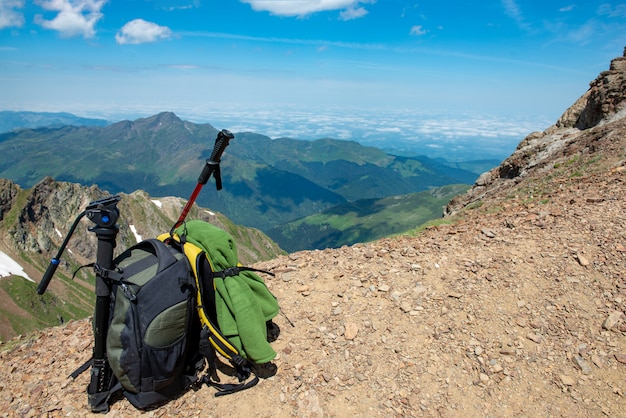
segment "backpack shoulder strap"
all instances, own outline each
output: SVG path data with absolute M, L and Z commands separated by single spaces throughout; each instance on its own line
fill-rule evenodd
M 190 242 L 183 242 L 182 248 L 191 266 L 196 281 L 197 295 L 197 309 L 202 325 L 208 329 L 208 339 L 216 350 L 223 356 L 229 360 L 236 359 L 241 356 L 238 350 L 222 333 L 217 325 L 217 315 L 215 311 L 215 305 L 211 301 L 215 299 L 215 288 L 213 280 L 214 276 L 213 273 L 214 269 L 206 254 L 201 248 Z M 159 240 L 171 240 L 180 243 L 180 238 L 176 235 L 163 234 L 158 237 Z
M 154 254 L 158 262 L 157 272 L 164 270 L 173 264 L 177 262 L 177 260 L 164 243 L 164 242 L 158 239 L 147 239 L 136 244 L 126 250 L 112 262 L 116 266 L 125 259 L 131 256 L 133 251 L 138 250 L 142 250 Z M 119 267 L 112 269 L 107 269 L 96 263 L 92 263 L 88 265 L 93 267 L 96 274 L 106 280 L 118 282 L 129 275 L 124 276 L 124 269 Z M 154 262 L 148 258 L 137 263 L 133 264 L 131 275 L 136 271 L 140 271 L 146 268 Z
M 197 295 L 197 310 L 202 326 L 199 351 L 207 360 L 209 371 L 200 381 L 217 389 L 215 396 L 221 396 L 247 389 L 256 385 L 260 379 L 255 374 L 251 380 L 245 382 L 253 372 L 253 367 L 249 360 L 243 357 L 238 350 L 223 334 L 217 324 L 217 316 L 215 304 L 215 292 L 214 278 L 223 275 L 214 273 L 214 267 L 204 250 L 192 243 L 185 240 L 184 236 L 166 234 L 159 235 L 158 239 L 181 247 L 191 266 L 196 283 Z M 240 384 L 221 384 L 217 376 L 215 352 L 228 359 L 236 371 Z

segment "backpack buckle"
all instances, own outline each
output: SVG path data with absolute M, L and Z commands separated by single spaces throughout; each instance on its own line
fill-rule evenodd
M 223 279 L 227 278 L 225 277 L 230 277 L 239 275 L 241 271 L 238 267 L 234 266 L 217 272 L 213 272 L 213 277 L 220 277 Z

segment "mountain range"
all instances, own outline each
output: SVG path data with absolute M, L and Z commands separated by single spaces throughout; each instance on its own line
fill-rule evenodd
M 281 138 L 272 139 L 260 134 L 243 132 L 235 134 L 222 160 L 221 167 L 224 189 L 217 194 L 211 185 L 198 197 L 198 204 L 223 213 L 235 222 L 265 231 L 336 206 L 363 199 L 378 199 L 422 191 L 451 184 L 472 184 L 481 172 L 496 165 L 496 161 L 469 162 L 462 165 L 421 157 L 407 157 L 393 156 L 373 147 L 366 147 L 352 141 L 341 141 L 328 138 L 310 141 Z M 197 184 L 197 178 L 212 150 L 217 131 L 211 124 L 196 124 L 182 120 L 169 111 L 146 118 L 114 123 L 104 126 L 85 126 L 71 125 L 16 129 L 0 134 L 0 177 L 7 178 L 26 188 L 31 187 L 45 177 L 87 185 L 95 184 L 111 193 L 131 193 L 136 190 L 144 190 L 152 196 L 172 196 L 187 197 Z M 336 241 L 335 246 L 344 244 Z
M 0 111 L 0 132 L 7 132 L 15 129 L 28 128 L 51 127 L 59 127 L 67 125 L 80 126 L 106 126 L 111 123 L 103 119 L 87 118 L 81 117 L 65 112 L 44 112 L 22 111 Z

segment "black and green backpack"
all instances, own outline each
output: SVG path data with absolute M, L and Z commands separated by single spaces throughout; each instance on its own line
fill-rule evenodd
M 158 405 L 176 397 L 197 380 L 196 375 L 200 366 L 197 349 L 199 339 L 197 318 L 195 314 L 196 296 L 195 282 L 188 261 L 179 249 L 155 239 L 148 239 L 129 248 L 114 260 L 114 269 L 106 271 L 100 269 L 101 275 L 110 282 L 111 292 L 110 325 L 107 332 L 106 347 L 108 362 L 119 384 L 112 387 L 111 392 L 121 389 L 124 395 L 135 407 L 143 409 Z
M 191 388 L 195 388 L 204 383 L 217 389 L 216 396 L 232 393 L 254 386 L 258 381 L 258 376 L 267 377 L 275 373 L 276 369 L 271 361 L 276 355 L 270 344 L 277 336 L 279 330 L 272 320 L 279 310 L 278 303 L 254 269 L 243 267 L 237 261 L 236 246 L 229 234 L 213 225 L 199 221 L 189 221 L 177 229 L 175 234 L 165 234 L 156 239 L 148 239 L 129 248 L 114 259 L 112 270 L 95 265 L 96 271 L 111 287 L 110 321 L 106 341 L 107 359 L 113 373 L 108 395 L 103 402 L 109 403 L 115 393 L 122 393 L 137 409 L 151 409 L 176 398 Z M 238 383 L 221 384 L 217 372 L 221 357 L 228 361 Z

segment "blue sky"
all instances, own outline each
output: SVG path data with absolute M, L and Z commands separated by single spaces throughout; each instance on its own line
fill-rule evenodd
M 360 140 L 374 129 L 380 141 L 396 137 L 419 142 L 418 136 L 433 138 L 432 148 L 451 145 L 454 138 L 504 138 L 505 153 L 530 131 L 546 128 L 587 89 L 589 82 L 608 67 L 611 59 L 622 55 L 626 40 L 626 3 L 603 1 L 488 0 L 484 1 L 316 0 L 0 0 L 0 110 L 64 111 L 116 120 L 150 115 L 162 111 L 173 111 L 184 119 L 236 130 L 252 130 L 269 135 L 311 138 L 323 136 Z

